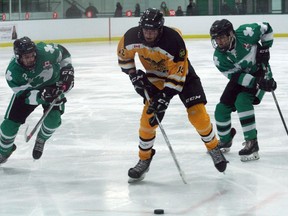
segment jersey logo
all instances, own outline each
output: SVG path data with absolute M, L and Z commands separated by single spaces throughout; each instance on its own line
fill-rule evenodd
M 48 69 L 52 67 L 51 63 L 49 62 L 51 61 L 45 61 L 43 67 L 43 69 Z
M 11 81 L 13 79 L 12 76 L 12 72 L 8 70 L 5 76 L 7 81 Z
M 48 44 L 44 47 L 44 48 L 46 52 L 50 52 L 52 55 L 54 53 L 55 49 L 52 45 Z
M 186 54 L 186 51 L 183 49 L 181 49 L 179 53 L 179 57 L 182 58 L 184 58 Z
M 254 34 L 254 32 L 252 28 L 250 27 L 246 27 L 246 28 L 243 32 L 243 34 L 246 36 L 250 36 L 251 38 Z
M 192 101 L 194 101 L 198 99 L 201 99 L 201 95 L 196 95 L 194 96 L 193 96 L 189 98 L 187 98 L 185 102 L 188 103 Z
M 32 86 L 39 86 L 51 79 L 53 76 L 53 69 L 52 67 L 48 69 L 45 69 L 37 76 L 33 78 L 34 79 L 30 81 L 32 82 L 30 82 Z
M 150 63 L 151 67 L 153 67 L 155 70 L 160 71 L 166 73 L 167 71 L 165 63 L 165 60 L 163 59 L 158 62 L 157 62 L 154 60 L 150 58 L 146 58 L 143 56 L 141 56 L 144 60 L 148 62 L 149 65 Z
M 246 43 L 244 43 L 243 46 L 246 50 L 249 50 L 251 47 L 251 45 Z

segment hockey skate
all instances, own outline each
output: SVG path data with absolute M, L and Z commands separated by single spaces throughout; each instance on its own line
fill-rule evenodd
M 232 142 L 234 137 L 236 133 L 236 132 L 235 128 L 231 128 L 230 133 L 231 139 L 230 141 L 225 143 L 221 141 L 219 142 L 218 146 L 223 154 L 224 153 L 231 151 L 230 150 L 231 145 L 232 147 Z
M 257 139 L 252 139 L 254 140 L 249 140 L 243 143 L 243 144 L 245 147 L 239 151 L 239 154 L 241 158 L 242 163 L 243 162 L 245 162 L 253 160 L 258 160 L 260 158 L 258 153 L 259 149 L 258 143 Z
M 46 141 L 40 138 L 37 138 L 34 146 L 32 155 L 35 160 L 40 159 L 40 158 L 42 155 L 44 148 L 45 142 Z
M 8 159 L 11 155 L 16 149 L 17 148 L 15 144 L 13 144 L 11 152 L 6 156 L 5 156 L 1 154 L 0 155 L 0 164 L 5 164 L 3 163 L 7 162 Z
M 230 162 L 226 160 L 226 159 L 221 151 L 218 146 L 213 149 L 208 151 L 208 152 L 210 155 L 214 163 L 214 165 L 219 172 L 224 172 L 226 170 L 227 164 L 228 163 Z
M 150 164 L 156 151 L 153 149 L 152 148 L 151 158 L 146 160 L 139 160 L 135 167 L 129 169 L 128 173 L 129 179 L 128 178 L 128 183 L 132 183 L 142 181 L 145 177 L 146 174 L 149 170 Z

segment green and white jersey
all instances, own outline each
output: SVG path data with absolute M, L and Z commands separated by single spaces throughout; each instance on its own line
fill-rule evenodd
M 13 91 L 17 98 L 19 96 L 24 96 L 27 104 L 36 105 L 44 102 L 40 98 L 39 94 L 39 89 L 43 89 L 43 87 L 52 85 L 59 81 L 60 75 L 60 69 L 66 66 L 71 66 L 71 58 L 70 54 L 63 46 L 55 44 L 48 44 L 41 42 L 36 45 L 36 63 L 34 69 L 30 70 L 26 69 L 19 64 L 18 63 L 15 57 L 13 57 L 8 66 L 5 77 L 7 82 L 9 86 Z
M 257 23 L 241 25 L 235 32 L 235 45 L 233 49 L 225 52 L 221 52 L 216 49 L 213 57 L 214 63 L 221 73 L 229 79 L 234 81 L 240 85 L 245 87 L 252 88 L 254 85 L 255 80 L 254 76 L 257 70 L 256 58 L 257 46 L 258 43 L 261 42 L 262 46 L 271 47 L 273 43 L 273 31 L 271 27 L 266 21 L 262 23 Z M 272 77 L 271 69 L 267 77 Z

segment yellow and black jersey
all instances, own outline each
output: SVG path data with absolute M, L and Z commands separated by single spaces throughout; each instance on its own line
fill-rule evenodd
M 118 62 L 123 72 L 128 73 L 129 70 L 136 69 L 135 60 L 134 60 L 136 52 L 142 64 L 146 71 L 146 74 L 150 82 L 160 89 L 167 88 L 171 89 L 172 91 L 181 92 L 185 82 L 189 67 L 188 54 L 185 44 L 180 34 L 174 29 L 164 26 L 163 28 L 163 32 L 160 39 L 154 47 L 145 46 L 143 42 L 138 36 L 140 27 L 136 27 L 132 28 L 125 33 L 118 45 Z

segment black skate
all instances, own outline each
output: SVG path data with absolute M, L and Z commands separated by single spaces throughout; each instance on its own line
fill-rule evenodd
M 149 170 L 150 164 L 152 160 L 154 155 L 155 155 L 155 151 L 156 150 L 152 149 L 151 158 L 146 160 L 139 160 L 135 167 L 129 169 L 128 174 L 129 178 L 128 183 L 131 183 L 140 181 L 144 179 L 146 174 Z
M 214 165 L 219 172 L 224 172 L 226 170 L 227 164 L 228 163 L 230 162 L 226 160 L 226 159 L 221 151 L 218 146 L 213 149 L 208 151 L 208 152 L 210 155 L 214 163 Z
M 1 154 L 0 155 L 0 164 L 5 164 L 3 163 L 7 162 L 8 159 L 11 155 L 16 149 L 17 148 L 15 144 L 13 144 L 12 149 L 10 153 L 11 154 L 9 154 L 6 156 L 5 156 Z
M 235 128 L 231 128 L 230 133 L 231 139 L 230 141 L 225 143 L 220 141 L 218 145 L 218 146 L 223 154 L 224 153 L 231 151 L 230 150 L 231 145 L 232 147 L 232 142 L 234 137 L 236 133 L 236 132 Z
M 260 158 L 258 153 L 259 149 L 258 143 L 257 139 L 252 139 L 254 140 L 249 140 L 243 143 L 243 144 L 245 147 L 241 150 L 239 152 L 240 157 L 242 162 L 245 162 L 253 160 L 258 160 Z
M 35 160 L 40 159 L 40 158 L 42 155 L 44 148 L 45 142 L 46 141 L 40 138 L 37 138 L 34 146 L 32 155 Z

